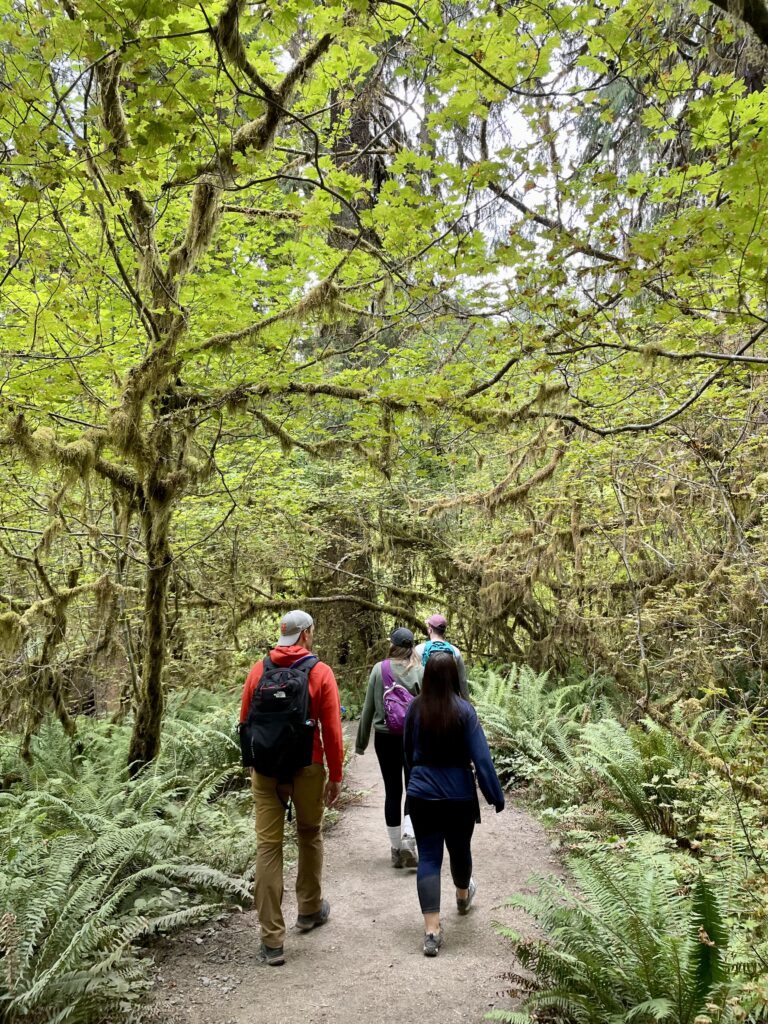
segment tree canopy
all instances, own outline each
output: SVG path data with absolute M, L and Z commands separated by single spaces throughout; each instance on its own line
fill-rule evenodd
M 31 735 L 48 705 L 74 731 L 73 710 L 106 699 L 81 683 L 90 671 L 113 679 L 122 707 L 137 711 L 129 758 L 137 767 L 156 756 L 165 690 L 173 673 L 225 674 L 269 639 L 275 612 L 304 602 L 322 618 L 328 659 L 354 685 L 392 618 L 418 626 L 429 608 L 444 607 L 471 658 L 603 669 L 646 697 L 677 687 L 751 685 L 762 675 L 766 580 L 763 530 L 766 303 L 764 9 L 748 3 L 737 18 L 706 2 L 492 3 L 213 3 L 8 2 L 0 6 L 2 48 L 0 230 L 7 261 L 2 280 L 2 625 L 8 715 Z

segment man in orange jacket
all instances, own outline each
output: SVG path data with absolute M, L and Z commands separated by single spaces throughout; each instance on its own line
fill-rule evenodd
M 330 904 L 322 895 L 322 875 L 323 853 L 321 828 L 324 804 L 331 808 L 339 799 L 343 769 L 343 746 L 339 692 L 333 672 L 327 664 L 317 661 L 308 676 L 310 716 L 321 727 L 315 730 L 312 764 L 299 770 L 288 785 L 251 769 L 252 786 L 255 808 L 257 847 L 254 900 L 259 919 L 262 940 L 260 962 L 277 967 L 285 963 L 284 949 L 285 925 L 281 907 L 283 891 L 283 845 L 285 810 L 289 798 L 295 807 L 298 853 L 296 888 L 298 907 L 297 928 L 306 932 L 325 923 L 330 916 Z M 285 614 L 280 623 L 280 638 L 269 654 L 273 666 L 288 666 L 311 653 L 314 637 L 314 622 L 310 615 L 298 609 Z M 245 723 L 253 696 L 265 668 L 261 661 L 253 666 L 246 680 L 242 696 L 240 722 Z M 324 761 L 328 770 L 327 782 Z

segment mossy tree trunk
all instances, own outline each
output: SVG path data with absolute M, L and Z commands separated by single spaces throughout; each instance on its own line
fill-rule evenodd
M 135 775 L 141 767 L 152 761 L 159 753 L 164 706 L 163 673 L 166 655 L 167 623 L 167 598 L 172 566 L 170 539 L 171 501 L 150 500 L 143 518 L 144 535 L 147 558 L 145 585 L 142 675 L 129 751 L 130 772 Z
M 132 469 L 119 476 L 132 504 L 141 511 L 146 560 L 142 673 L 129 752 L 130 771 L 134 775 L 158 755 L 164 707 L 163 679 L 168 635 L 167 601 L 173 561 L 170 540 L 173 516 L 185 492 L 211 470 L 212 451 L 205 465 L 197 465 L 187 453 L 198 424 L 189 412 L 198 395 L 191 393 L 178 397 L 183 360 L 179 355 L 179 345 L 189 329 L 189 313 L 182 303 L 182 286 L 210 247 L 223 214 L 221 195 L 237 176 L 236 159 L 268 150 L 299 84 L 329 49 L 332 37 L 329 33 L 314 42 L 284 77 L 275 91 L 257 76 L 247 58 L 238 27 L 243 0 L 228 0 L 210 36 L 220 60 L 229 59 L 242 73 L 263 88 L 265 103 L 261 115 L 241 126 L 231 143 L 220 147 L 214 159 L 205 161 L 196 171 L 184 237 L 163 257 L 157 235 L 156 210 L 131 181 L 124 187 L 132 223 L 127 235 L 133 247 L 139 282 L 138 290 L 128 287 L 150 343 L 146 356 L 126 377 L 121 400 L 111 417 L 111 441 Z M 122 172 L 131 128 L 123 101 L 122 77 L 125 73 L 121 57 L 115 56 L 97 69 L 105 128 L 114 140 L 112 171 Z M 111 249 L 126 281 L 130 279 L 110 238 Z M 94 187 L 101 187 L 101 178 L 93 171 Z M 108 233 L 107 220 L 102 220 L 103 230 Z
M 385 633 L 381 612 L 354 599 L 376 605 L 378 598 L 370 547 L 362 525 L 358 520 L 340 515 L 334 521 L 334 532 L 318 554 L 308 589 L 308 597 L 322 597 L 332 594 L 350 594 L 350 601 L 312 606 L 311 611 L 316 622 L 318 652 L 335 668 L 340 685 L 355 687 L 363 683 L 373 662 L 383 656 L 386 650 Z

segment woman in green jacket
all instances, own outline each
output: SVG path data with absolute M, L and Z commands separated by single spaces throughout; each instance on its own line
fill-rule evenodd
M 374 733 L 374 748 L 379 762 L 385 789 L 385 818 L 391 853 L 391 863 L 395 868 L 416 867 L 418 863 L 415 840 L 408 810 L 407 799 L 403 810 L 403 795 L 408 783 L 408 771 L 404 761 L 402 732 L 392 732 L 387 725 L 384 703 L 385 675 L 394 683 L 402 686 L 413 696 L 418 694 L 423 671 L 420 658 L 415 654 L 413 633 L 405 627 L 398 627 L 390 634 L 390 648 L 388 658 L 375 664 L 370 674 L 355 744 L 356 753 L 363 755 L 368 744 L 372 726 Z

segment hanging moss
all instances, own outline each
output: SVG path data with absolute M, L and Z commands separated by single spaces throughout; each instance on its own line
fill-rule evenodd
M 37 428 L 31 436 L 32 441 L 36 443 L 38 447 L 44 450 L 52 448 L 56 442 L 56 436 L 54 430 L 49 427 L 42 426 Z
M 85 436 L 60 448 L 59 453 L 59 459 L 65 465 L 77 470 L 79 476 L 84 477 L 89 473 L 95 461 L 96 453 L 93 445 Z
M 21 645 L 24 633 L 21 617 L 13 611 L 8 611 L 0 614 L 0 649 L 5 655 L 9 656 L 15 653 Z
M 220 218 L 220 203 L 221 189 L 211 180 L 203 180 L 197 184 L 194 191 L 186 235 L 183 243 L 171 253 L 168 263 L 168 279 L 184 275 L 193 265 L 202 252 L 206 250 L 212 239 Z

